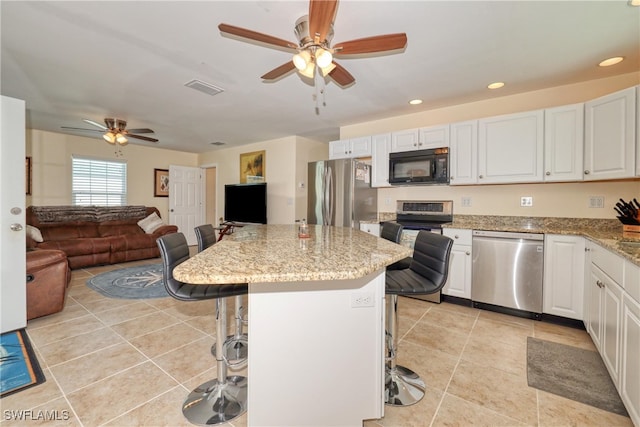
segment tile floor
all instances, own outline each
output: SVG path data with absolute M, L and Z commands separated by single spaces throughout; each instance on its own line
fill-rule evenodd
M 181 413 L 181 404 L 191 389 L 216 375 L 214 359 L 208 353 L 214 341 L 214 301 L 183 303 L 170 298 L 143 300 L 118 300 L 104 297 L 84 286 L 88 277 L 123 265 L 90 268 L 73 271 L 66 307 L 61 313 L 30 321 L 27 329 L 47 379 L 46 383 L 0 400 L 3 427 L 15 425 L 130 426 L 190 426 Z M 629 419 L 528 387 L 526 377 L 526 337 L 530 336 L 595 350 L 589 337 L 585 331 L 445 303 L 437 304 L 401 297 L 399 363 L 412 368 L 424 378 L 428 386 L 425 399 L 410 407 L 386 407 L 384 419 L 364 422 L 365 427 L 454 426 L 632 426 Z M 44 414 L 55 420 L 19 421 L 10 417 L 12 410 L 31 410 L 32 418 Z M 246 426 L 246 414 L 228 425 L 233 427 Z M 233 301 L 227 310 L 233 314 Z M 149 263 L 145 261 L 126 265 Z

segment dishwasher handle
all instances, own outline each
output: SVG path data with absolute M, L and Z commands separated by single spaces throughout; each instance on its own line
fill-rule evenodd
M 481 230 L 472 230 L 472 236 L 477 237 L 493 238 L 512 239 L 520 239 L 540 241 L 544 241 L 544 234 L 536 233 L 512 232 L 504 232 Z

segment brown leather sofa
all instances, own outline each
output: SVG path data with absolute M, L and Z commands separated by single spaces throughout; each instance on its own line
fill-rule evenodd
M 46 250 L 37 249 L 28 251 L 26 255 L 27 277 L 26 297 L 27 301 L 27 321 L 32 319 L 59 312 L 64 308 L 67 288 L 71 278 L 71 272 L 64 252 L 57 250 Z
M 161 225 L 151 233 L 146 233 L 137 223 L 152 213 L 160 214 L 155 207 L 135 206 L 109 207 L 85 206 L 29 206 L 26 211 L 26 223 L 37 228 L 41 235 L 43 242 L 37 242 L 27 234 L 27 248 L 61 250 L 66 254 L 70 268 L 75 269 L 89 266 L 109 264 L 159 257 L 159 250 L 156 243 L 157 238 L 166 234 L 177 232 L 177 227 L 173 225 Z

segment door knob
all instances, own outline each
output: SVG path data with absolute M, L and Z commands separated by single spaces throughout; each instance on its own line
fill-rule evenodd
M 13 225 L 12 223 L 10 227 L 12 231 L 21 231 L 23 228 L 21 224 L 15 223 Z

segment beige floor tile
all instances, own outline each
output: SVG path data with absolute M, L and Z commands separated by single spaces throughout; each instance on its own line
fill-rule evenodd
M 182 402 L 187 397 L 187 392 L 182 386 L 177 386 L 167 392 L 140 406 L 124 414 L 105 424 L 105 426 L 120 427 L 133 427 L 144 426 L 167 427 L 189 427 L 194 426 L 182 415 Z
M 86 270 L 82 269 L 75 269 L 77 270 L 72 270 L 71 274 L 71 278 L 72 282 L 74 280 L 85 279 L 92 276 L 93 275 Z
M 481 310 L 467 305 L 463 305 L 444 302 L 440 304 L 434 304 L 432 308 L 435 310 L 443 310 L 457 313 L 461 315 L 469 316 L 471 317 L 478 318 Z
M 104 327 L 102 323 L 92 315 L 87 315 L 81 317 L 72 319 L 67 321 L 29 330 L 29 336 L 35 345 L 41 347 L 51 343 L 75 336 L 88 333 Z
M 471 330 L 476 320 L 474 316 L 461 315 L 460 313 L 452 310 L 445 310 L 437 308 L 432 308 L 420 321 L 446 328 L 450 330 L 465 334 L 468 334 Z
M 534 336 L 540 339 L 582 348 L 592 351 L 597 351 L 597 350 L 589 334 L 583 329 L 572 328 L 550 323 L 542 322 L 536 322 L 534 325 Z
M 54 366 L 51 370 L 63 391 L 67 394 L 100 380 L 116 374 L 131 367 L 149 360 L 128 343 L 121 343 L 80 357 L 71 361 Z
M 489 342 L 496 341 L 514 345 L 526 345 L 527 337 L 533 335 L 533 328 L 528 326 L 523 326 L 519 324 L 483 319 L 481 315 L 476 322 L 470 336 Z
M 163 312 L 157 311 L 146 315 L 122 322 L 117 324 L 111 325 L 111 329 L 128 340 L 155 331 L 174 325 L 180 322 L 178 319 Z
M 404 297 L 398 297 L 398 313 L 403 316 L 417 321 L 436 304 L 425 301 L 419 300 L 414 298 Z
M 468 361 L 462 360 L 454 372 L 452 380 L 447 392 L 460 398 L 481 406 L 503 415 L 527 424 L 537 424 L 537 402 L 535 389 L 528 387 L 526 381 L 526 377 L 509 373 L 495 368 L 478 365 Z
M 450 354 L 457 357 L 460 356 L 468 336 L 468 334 L 461 333 L 442 327 L 422 321 L 416 324 L 402 340 L 406 340 L 413 343 Z
M 532 319 L 519 317 L 492 311 L 486 310 L 479 310 L 479 318 L 485 320 L 491 320 L 493 321 L 519 325 L 524 327 L 533 328 L 533 324 L 538 321 Z
M 13 411 L 28 410 L 63 397 L 63 393 L 54 380 L 49 369 L 43 369 L 43 373 L 46 379 L 44 383 L 32 387 L 2 398 L 0 401 L 0 405 L 2 409 L 3 415 L 2 419 L 4 419 L 4 411 Z
M 146 300 L 147 303 L 161 310 L 164 310 L 175 306 L 179 304 L 183 304 L 184 302 L 175 299 L 170 297 L 166 297 L 164 298 L 158 298 L 150 299 Z
M 122 299 L 118 299 L 110 298 L 100 295 L 96 292 L 93 293 L 96 295 L 87 298 L 81 297 L 73 297 L 77 301 L 90 311 L 95 314 L 99 312 L 122 307 L 129 305 L 136 304 L 137 300 Z
M 142 301 L 136 303 L 127 305 L 123 307 L 119 307 L 108 310 L 95 313 L 95 316 L 104 323 L 108 325 L 113 325 L 144 316 L 153 313 L 158 312 L 158 309 Z
M 472 362 L 479 365 L 497 368 L 511 373 L 526 376 L 526 345 L 521 345 L 496 341 L 488 343 L 484 339 L 477 337 L 472 334 L 462 354 L 462 359 Z
M 54 342 L 38 348 L 49 367 L 53 366 L 116 344 L 124 342 L 123 339 L 107 327 L 105 327 L 80 335 Z
M 502 415 L 479 405 L 464 400 L 446 393 L 433 423 L 431 427 L 455 427 L 460 426 L 473 427 L 524 426 L 528 425 L 516 420 Z
M 167 372 L 180 383 L 182 383 L 207 371 L 216 366 L 216 360 L 211 353 L 211 348 L 214 342 L 210 337 L 206 337 L 193 342 L 152 359 L 160 367 Z
M 458 358 L 447 353 L 414 344 L 408 341 L 402 341 L 399 346 L 397 360 L 397 364 L 412 370 L 417 373 L 430 388 L 444 391 L 448 385 L 458 361 Z
M 46 316 L 34 319 L 28 321 L 28 327 L 30 331 L 43 327 L 63 322 L 85 316 L 89 315 L 91 313 L 82 306 L 69 298 L 69 300 L 65 305 L 63 311 Z
M 68 399 L 84 426 L 95 426 L 103 424 L 157 397 L 175 387 L 177 383 L 151 362 L 146 362 L 90 385 L 67 395 Z
M 421 427 L 428 426 L 435 415 L 442 396 L 442 392 L 438 390 L 427 387 L 424 398 L 414 405 L 402 407 L 392 406 L 385 405 L 383 418 L 379 420 L 375 420 L 375 423 L 385 427 Z
M 142 351 L 148 358 L 153 358 L 187 344 L 205 337 L 203 333 L 183 323 L 179 323 L 157 331 L 131 339 L 130 341 L 134 346 Z
M 568 426 L 590 426 L 595 427 L 606 426 L 608 427 L 621 426 L 629 427 L 634 426 L 629 417 L 625 417 L 568 399 L 553 394 L 538 390 L 540 426 L 545 427 Z
M 178 302 L 180 303 L 162 310 L 165 312 L 182 320 L 187 320 L 198 317 L 215 315 L 216 307 L 215 299 L 210 300 Z M 234 311 L 227 309 L 228 314 Z

